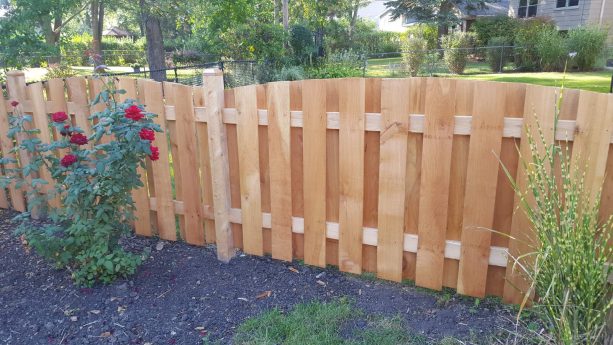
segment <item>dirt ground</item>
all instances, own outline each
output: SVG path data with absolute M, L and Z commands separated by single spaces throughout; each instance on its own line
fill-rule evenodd
M 271 308 L 287 310 L 297 303 L 315 300 L 326 301 L 345 296 L 354 301 L 354 305 L 370 315 L 404 316 L 409 331 L 437 340 L 450 336 L 460 339 L 484 338 L 488 335 L 511 326 L 512 310 L 488 298 L 477 305 L 474 300 L 449 294 L 433 293 L 409 286 L 347 275 L 332 269 L 323 269 L 239 254 L 229 265 L 216 260 L 214 249 L 164 242 L 161 251 L 158 239 L 131 238 L 123 241 L 136 249 L 151 248 L 151 256 L 130 279 L 116 282 L 111 285 L 92 288 L 81 288 L 73 286 L 68 272 L 54 269 L 50 264 L 34 253 L 27 253 L 13 233 L 14 224 L 9 221 L 15 214 L 4 210 L 0 214 L 0 344 L 202 344 L 203 337 L 223 343 L 231 343 L 235 329 L 246 319 Z

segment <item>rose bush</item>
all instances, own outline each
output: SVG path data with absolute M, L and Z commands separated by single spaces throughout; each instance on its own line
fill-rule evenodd
M 107 108 L 91 116 L 93 133 L 88 137 L 81 128 L 72 125 L 69 116 L 63 112 L 52 114 L 50 124 L 53 130 L 60 134 L 55 141 L 46 144 L 37 138 L 38 129 L 30 129 L 31 116 L 22 114 L 16 103 L 10 121 L 11 127 L 8 135 L 12 139 L 20 138 L 12 153 L 28 152 L 31 157 L 29 164 L 15 169 L 5 169 L 6 175 L 2 180 L 3 187 L 14 182 L 16 187 L 26 186 L 29 194 L 28 211 L 17 218 L 22 221 L 18 231 L 39 254 L 54 261 L 58 268 L 69 268 L 75 282 L 80 285 L 90 286 L 98 282 L 107 283 L 133 273 L 142 260 L 142 254 L 127 251 L 120 245 L 120 237 L 131 229 L 134 207 L 131 191 L 144 186 L 137 171 L 139 166 L 144 166 L 147 156 L 154 160 L 159 158 L 159 150 L 154 146 L 155 132 L 161 130 L 152 120 L 156 115 L 146 112 L 135 100 L 115 101 L 125 91 L 114 89 L 113 83 L 109 83 L 106 89 L 95 98 L 93 104 L 104 103 Z M 49 216 L 52 221 L 50 225 L 34 226 L 29 219 L 34 208 Z M 38 174 L 43 168 L 49 171 L 53 181 L 48 181 L 38 178 Z M 53 199 L 59 200 L 62 207 L 52 208 L 48 202 Z M 0 163 L 17 163 L 16 159 L 3 158 Z M 103 136 L 110 136 L 113 140 L 101 141 Z

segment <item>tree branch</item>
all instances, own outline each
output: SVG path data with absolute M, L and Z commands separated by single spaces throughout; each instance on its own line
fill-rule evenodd
M 84 6 L 80 8 L 77 12 L 74 13 L 64 21 L 57 27 L 53 29 L 53 32 L 56 34 L 66 25 L 75 18 L 81 13 L 91 4 L 91 0 L 87 1 L 86 1 Z

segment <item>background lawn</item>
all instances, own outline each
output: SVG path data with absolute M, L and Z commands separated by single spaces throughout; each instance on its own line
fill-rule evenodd
M 613 71 L 607 70 L 603 70 L 591 72 L 574 72 L 570 73 L 552 72 L 543 72 L 511 73 L 507 71 L 504 73 L 492 73 L 487 64 L 483 62 L 469 62 L 467 66 L 464 74 L 460 75 L 449 74 L 442 63 L 440 62 L 424 67 L 424 69 L 433 74 L 439 76 L 445 76 L 458 78 L 508 82 L 518 82 L 535 84 L 549 86 L 561 86 L 563 81 L 566 88 L 581 89 L 599 92 L 609 92 L 611 77 Z M 366 75 L 370 77 L 401 77 L 406 76 L 404 73 L 396 72 L 394 67 L 401 63 L 401 58 L 394 58 L 372 59 L 368 60 L 368 66 Z M 506 68 L 511 70 L 512 66 Z

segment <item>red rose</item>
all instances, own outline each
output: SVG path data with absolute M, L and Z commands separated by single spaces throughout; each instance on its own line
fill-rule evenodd
M 125 109 L 125 117 L 133 120 L 134 121 L 138 121 L 145 117 L 144 116 L 141 109 L 137 106 L 133 105 Z
M 54 122 L 59 123 L 66 121 L 68 119 L 68 115 L 64 112 L 60 112 L 62 111 L 54 113 L 51 115 L 53 123 Z
M 70 139 L 70 143 L 78 145 L 84 145 L 88 143 L 88 138 L 84 135 L 81 133 L 76 133 L 72 135 Z
M 77 158 L 76 156 L 71 154 L 68 154 L 62 158 L 61 161 L 61 165 L 64 167 L 68 167 L 77 162 Z
M 71 135 L 70 126 L 68 125 L 64 125 L 63 129 L 60 130 L 60 134 L 63 136 L 69 136 Z
M 142 128 L 139 134 L 141 139 L 146 140 L 153 141 L 155 138 L 155 133 L 153 130 L 145 128 Z
M 12 100 L 14 101 L 10 101 L 12 102 L 10 103 L 12 107 L 17 107 L 19 104 L 19 102 L 15 100 Z
M 152 161 L 155 161 L 159 159 L 159 148 L 155 146 L 151 145 L 150 146 L 151 153 L 149 156 Z

